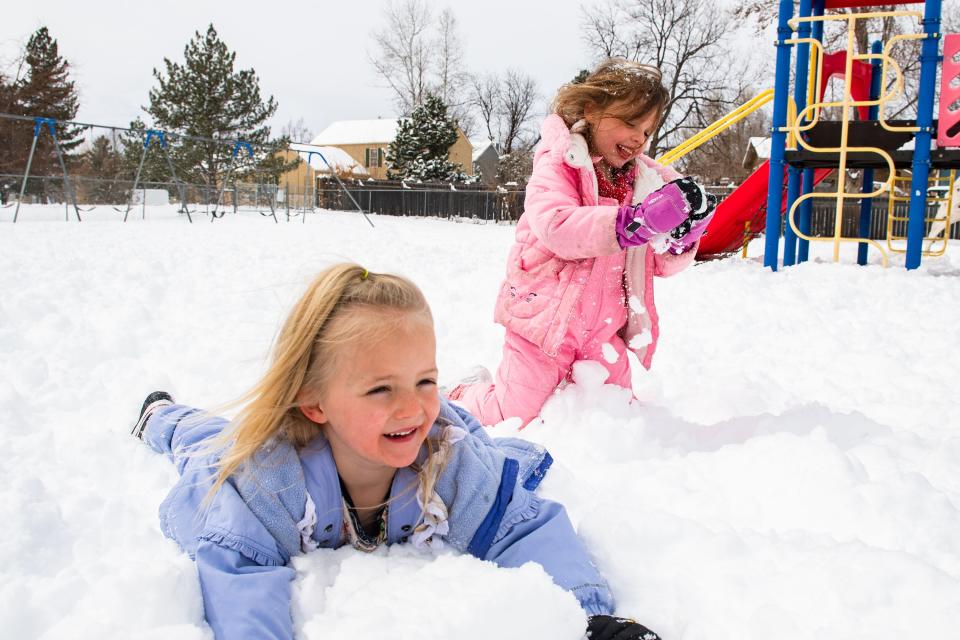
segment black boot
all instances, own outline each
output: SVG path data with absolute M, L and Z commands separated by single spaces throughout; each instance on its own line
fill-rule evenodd
M 162 407 L 174 404 L 174 400 L 170 394 L 164 391 L 154 391 L 147 396 L 143 403 L 138 420 L 131 431 L 131 435 L 141 440 L 143 439 L 143 432 L 149 419 L 155 411 Z
M 657 634 L 631 619 L 605 615 L 589 616 L 586 637 L 590 640 L 661 640 Z

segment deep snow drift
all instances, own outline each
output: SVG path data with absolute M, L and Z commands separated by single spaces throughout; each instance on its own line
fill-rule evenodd
M 946 258 L 928 260 L 920 271 L 852 266 L 852 248 L 845 249 L 846 266 L 817 261 L 773 274 L 749 258 L 702 264 L 656 286 L 663 333 L 652 371 L 634 375 L 639 404 L 620 389 L 603 386 L 594 365 L 578 365 L 577 382 L 551 398 L 540 422 L 520 434 L 546 444 L 557 460 L 541 492 L 564 503 L 618 597 L 620 613 L 634 616 L 670 640 L 771 639 L 955 638 L 960 625 L 960 411 L 955 407 L 960 369 L 960 247 L 954 245 Z M 332 261 L 348 259 L 410 276 L 423 287 L 436 315 L 441 382 L 451 383 L 475 365 L 497 366 L 502 335 L 491 314 L 513 227 L 375 216 L 372 230 L 357 213 L 322 213 L 278 225 L 253 213 L 188 224 L 168 207 L 121 225 L 115 212 L 91 211 L 82 224 L 63 222 L 63 207 L 24 207 L 15 226 L 11 209 L 0 210 L 0 437 L 5 449 L 0 472 L 0 627 L 7 638 L 208 638 L 194 566 L 159 530 L 156 508 L 175 478 L 173 466 L 127 435 L 145 393 L 170 388 L 181 402 L 211 407 L 235 398 L 256 379 L 279 322 L 312 274 Z M 534 565 L 511 571 L 452 553 L 430 558 L 405 546 L 365 555 L 346 548 L 297 558 L 294 616 L 304 638 L 580 638 L 585 620 L 575 602 Z M 493 434 L 516 434 L 508 422 Z

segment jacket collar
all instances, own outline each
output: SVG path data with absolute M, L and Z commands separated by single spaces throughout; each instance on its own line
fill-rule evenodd
M 558 114 L 550 114 L 544 121 L 541 127 L 541 148 L 545 150 L 553 150 L 560 153 L 567 165 L 579 169 L 593 169 L 593 160 L 590 155 L 585 137 L 580 132 L 584 125 L 579 122 L 571 129 Z

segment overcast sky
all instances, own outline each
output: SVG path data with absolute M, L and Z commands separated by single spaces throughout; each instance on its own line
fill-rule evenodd
M 0 60 L 9 62 L 35 29 L 45 24 L 58 41 L 60 53 L 71 63 L 81 97 L 79 121 L 125 126 L 141 112 L 154 81 L 150 70 L 163 67 L 163 57 L 182 62 L 183 49 L 196 30 L 203 32 L 211 21 L 229 48 L 237 53 L 237 69 L 254 68 L 259 76 L 262 96 L 272 95 L 280 105 L 272 123 L 277 130 L 287 122 L 301 117 L 315 134 L 335 120 L 395 116 L 390 92 L 383 87 L 368 61 L 367 52 L 373 45 L 370 34 L 382 25 L 385 0 L 347 0 L 286 3 L 196 0 L 140 3 L 116 1 L 43 0 L 43 2 L 7 2 L 0 23 Z M 580 2 L 576 0 L 489 0 L 449 3 L 427 0 L 435 10 L 451 5 L 459 23 L 467 68 L 471 71 L 502 71 L 512 66 L 536 78 L 546 101 L 560 85 L 592 62 L 580 35 Z

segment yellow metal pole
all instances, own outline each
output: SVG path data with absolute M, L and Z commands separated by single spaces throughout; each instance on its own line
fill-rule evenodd
M 837 191 L 834 238 L 833 261 L 839 263 L 840 245 L 840 240 L 842 233 L 843 208 L 845 197 L 845 176 L 847 160 L 850 110 L 852 98 L 852 89 L 851 85 L 855 42 L 854 35 L 854 19 L 848 20 L 847 53 L 845 62 L 844 93 L 841 121 L 840 155 L 837 172 Z

